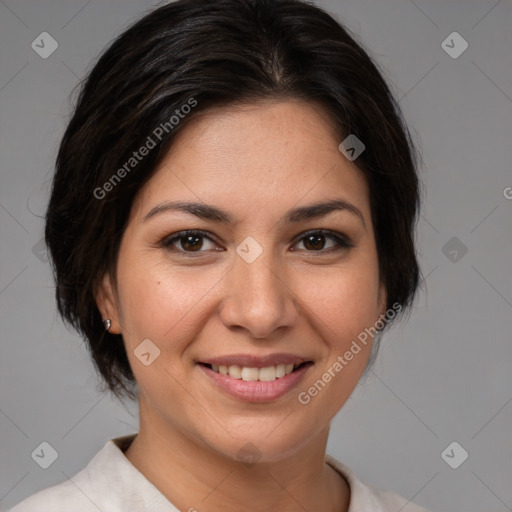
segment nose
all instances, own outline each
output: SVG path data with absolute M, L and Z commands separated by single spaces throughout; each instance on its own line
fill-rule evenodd
M 296 323 L 299 315 L 298 306 L 298 298 L 286 276 L 286 270 L 274 262 L 269 250 L 263 252 L 254 262 L 248 263 L 241 258 L 237 256 L 230 272 L 224 277 L 224 296 L 220 311 L 220 316 L 223 323 L 229 329 L 245 330 L 253 338 L 268 338 L 279 329 L 283 330 L 292 326 Z

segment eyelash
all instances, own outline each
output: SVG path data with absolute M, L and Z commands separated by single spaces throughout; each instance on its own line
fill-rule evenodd
M 336 242 L 336 246 L 327 249 L 313 250 L 305 250 L 309 253 L 318 253 L 318 256 L 349 249 L 354 247 L 347 237 L 328 230 L 312 230 L 303 233 L 296 243 L 303 241 L 306 238 L 311 235 L 323 235 L 334 240 Z M 202 253 L 209 252 L 208 250 L 188 251 L 172 247 L 173 243 L 182 239 L 188 236 L 200 236 L 209 240 L 214 243 L 216 242 L 211 238 L 207 232 L 200 230 L 188 230 L 173 234 L 165 238 L 161 241 L 161 245 L 165 248 L 174 252 L 185 254 L 189 257 L 195 257 L 202 256 Z

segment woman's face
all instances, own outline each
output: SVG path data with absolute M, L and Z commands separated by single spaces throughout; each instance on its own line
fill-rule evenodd
M 341 141 L 328 121 L 328 113 L 316 104 L 285 100 L 214 110 L 194 120 L 179 133 L 168 155 L 136 198 L 120 249 L 117 270 L 117 288 L 112 296 L 107 275 L 98 302 L 103 313 L 113 320 L 111 332 L 121 333 L 139 389 L 141 414 L 161 436 L 171 429 L 200 442 L 226 457 L 239 458 L 248 441 L 264 461 L 279 460 L 318 438 L 353 391 L 367 363 L 371 347 L 371 336 L 355 350 L 353 343 L 366 328 L 373 326 L 385 310 L 385 291 L 379 282 L 378 261 L 370 213 L 369 193 L 363 174 L 337 149 Z M 224 213 L 211 217 L 164 207 L 174 202 L 199 203 Z M 324 209 L 323 215 L 302 209 L 334 200 L 348 204 L 346 209 Z M 233 356 L 248 356 L 246 367 L 267 367 L 264 371 L 244 370 L 240 381 Z M 283 361 L 310 361 L 307 365 L 283 378 Z M 214 359 L 221 364 L 217 373 L 203 365 Z M 200 230 L 202 234 L 183 235 L 184 230 Z M 272 359 L 277 353 L 290 359 Z

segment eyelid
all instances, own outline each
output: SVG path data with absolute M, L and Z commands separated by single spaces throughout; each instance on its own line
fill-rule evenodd
M 306 252 L 320 255 L 355 247 L 355 245 L 348 236 L 342 233 L 325 229 L 311 229 L 297 235 L 293 242 L 293 246 L 300 242 L 308 236 L 318 234 L 331 238 L 336 242 L 336 246 L 326 249 L 322 249 L 317 251 L 311 250 Z M 210 252 L 208 250 L 188 251 L 172 247 L 173 243 L 189 235 L 198 235 L 209 240 L 214 243 L 217 243 L 211 233 L 198 229 L 190 229 L 174 233 L 165 237 L 160 243 L 160 245 L 177 253 L 189 255 L 193 257 L 202 253 Z

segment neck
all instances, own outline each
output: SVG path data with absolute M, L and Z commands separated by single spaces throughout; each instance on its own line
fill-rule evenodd
M 207 512 L 238 512 L 243 504 L 243 510 L 250 512 L 265 510 L 278 510 L 282 512 L 295 512 L 301 510 L 322 510 L 326 512 L 347 512 L 350 500 L 350 489 L 345 479 L 324 461 L 329 427 L 303 447 L 277 461 L 249 463 L 225 457 L 212 447 L 186 433 L 159 422 L 158 418 L 152 417 L 149 421 L 141 422 L 139 433 L 125 453 L 129 461 L 179 510 Z

